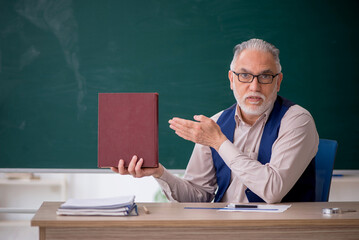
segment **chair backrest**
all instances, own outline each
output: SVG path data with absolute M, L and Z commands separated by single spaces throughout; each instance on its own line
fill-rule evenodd
M 335 140 L 321 139 L 319 141 L 318 151 L 315 158 L 316 172 L 316 191 L 315 202 L 327 202 L 329 197 L 330 188 L 333 170 L 335 158 L 336 156 L 338 143 Z

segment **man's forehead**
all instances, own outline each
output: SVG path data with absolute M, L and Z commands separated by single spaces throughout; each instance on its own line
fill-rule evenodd
M 265 68 L 268 66 L 259 66 L 257 67 L 261 70 L 257 73 L 260 74 L 273 74 L 276 72 L 274 71 L 270 68 Z M 240 67 L 238 70 L 239 72 L 246 73 L 254 73 L 252 69 L 248 69 L 244 67 Z
M 270 52 L 254 49 L 245 49 L 238 55 L 236 63 L 235 62 L 236 67 L 244 68 L 248 68 L 254 65 L 254 66 L 261 67 L 269 69 L 276 67 L 276 63 L 274 57 Z

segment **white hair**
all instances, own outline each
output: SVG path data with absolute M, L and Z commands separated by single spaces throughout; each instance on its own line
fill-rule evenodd
M 242 51 L 246 49 L 254 49 L 271 53 L 273 56 L 279 71 L 280 73 L 281 71 L 281 66 L 279 58 L 279 49 L 278 49 L 273 45 L 263 40 L 254 38 L 247 41 L 243 42 L 239 44 L 234 47 L 234 55 L 232 61 L 230 65 L 230 70 L 234 71 L 234 68 L 235 62 Z

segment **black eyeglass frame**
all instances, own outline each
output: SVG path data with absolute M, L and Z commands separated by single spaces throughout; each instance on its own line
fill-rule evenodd
M 274 74 L 276 75 L 268 74 L 262 74 L 256 75 L 249 73 L 236 73 L 236 72 L 231 70 L 237 77 L 239 82 L 246 83 L 252 83 L 255 77 L 256 79 L 257 77 L 257 81 L 261 84 L 272 84 L 275 77 L 279 75 L 281 73 Z M 247 81 L 245 82 L 240 80 L 239 78 L 239 74 L 247 74 L 252 76 L 252 79 L 251 80 L 247 82 Z M 258 77 L 262 75 L 271 76 L 272 78 L 271 82 L 265 83 L 261 82 Z

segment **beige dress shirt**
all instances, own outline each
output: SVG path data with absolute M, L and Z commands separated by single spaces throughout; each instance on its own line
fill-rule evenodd
M 273 144 L 271 159 L 269 163 L 262 165 L 257 159 L 262 134 L 267 120 L 273 106 L 260 116 L 258 120 L 251 126 L 245 123 L 238 112 L 238 104 L 235 115 L 236 125 L 234 136 L 234 144 L 227 140 L 220 146 L 219 154 L 231 170 L 231 182 L 221 201 L 226 202 L 237 202 L 248 203 L 245 191 L 248 187 L 266 202 L 271 203 L 280 202 L 281 200 L 295 184 L 317 152 L 319 142 L 319 138 L 314 121 L 310 113 L 306 110 L 298 105 L 294 105 L 290 107 L 282 119 L 278 137 Z M 216 177 L 216 173 L 213 162 L 210 148 L 207 146 L 196 144 L 186 170 L 184 177 L 180 178 L 173 175 L 166 169 L 161 177 L 157 179 L 165 194 L 169 200 L 183 202 L 211 202 L 214 198 L 217 188 Z M 213 116 L 212 119 L 216 122 L 223 111 Z

